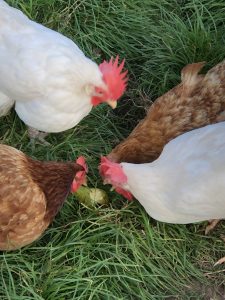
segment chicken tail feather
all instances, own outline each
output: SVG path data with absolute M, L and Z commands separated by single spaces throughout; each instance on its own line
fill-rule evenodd
M 183 95 L 185 96 L 189 96 L 189 95 L 193 90 L 193 89 L 199 82 L 202 78 L 202 76 L 197 74 L 200 73 L 198 72 L 202 69 L 205 64 L 205 62 L 197 62 L 199 63 L 194 63 L 186 65 L 182 70 L 181 73 L 181 78 L 183 85 Z

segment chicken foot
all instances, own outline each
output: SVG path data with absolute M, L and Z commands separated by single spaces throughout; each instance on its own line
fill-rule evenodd
M 206 236 L 210 231 L 214 229 L 218 223 L 219 223 L 220 219 L 214 219 L 207 221 L 210 223 L 206 226 L 205 233 Z M 217 261 L 214 265 L 215 266 L 222 264 L 225 262 L 225 256 L 223 257 Z M 225 237 L 222 238 L 225 243 Z
M 211 219 L 213 220 L 209 220 L 209 224 L 206 227 L 205 231 L 205 235 L 206 235 L 212 230 L 213 230 L 220 220 L 218 219 Z M 215 266 L 222 264 L 225 262 L 225 256 L 223 257 L 217 261 L 214 265 Z M 224 237 L 222 239 L 225 243 L 225 237 Z
M 38 131 L 37 129 L 30 127 L 28 127 L 28 134 L 30 138 L 31 142 L 33 148 L 34 147 L 35 141 L 39 141 L 37 142 L 42 145 L 48 146 L 51 144 L 49 143 L 45 140 L 45 137 L 49 134 L 47 133 Z
M 214 265 L 215 266 L 222 264 L 225 262 L 225 256 L 223 257 L 217 261 Z M 225 236 L 221 237 L 221 238 L 225 243 L 225 237 L 223 237 Z
M 220 219 L 214 219 L 207 221 L 210 223 L 206 226 L 205 233 L 206 236 L 210 231 L 214 229 L 218 223 L 219 223 Z
M 222 264 L 225 262 L 225 257 L 223 257 L 217 261 L 214 265 L 215 266 Z

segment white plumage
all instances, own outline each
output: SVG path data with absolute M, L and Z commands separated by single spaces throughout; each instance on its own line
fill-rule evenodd
M 122 169 L 127 177 L 127 184 L 123 184 L 122 187 L 131 192 L 142 205 L 150 216 L 157 220 L 170 223 L 178 223 L 183 224 L 212 219 L 221 219 L 225 217 L 225 122 L 221 122 L 213 125 L 209 125 L 205 127 L 191 131 L 180 136 L 169 142 L 165 147 L 160 157 L 152 163 L 142 164 L 137 164 L 121 163 Z
M 9 110 L 10 110 L 14 103 L 14 101 L 9 98 L 9 97 L 4 94 L 0 92 L 0 116 L 4 116 L 8 114 Z
M 89 113 L 92 107 L 91 98 L 93 96 L 95 87 L 106 88 L 102 78 L 102 74 L 96 64 L 86 57 L 74 42 L 62 35 L 30 20 L 20 11 L 11 7 L 3 1 L 0 0 L 0 112 L 0 116 L 6 114 L 13 104 L 13 99 L 15 102 L 15 109 L 20 118 L 29 126 L 42 131 L 49 132 L 58 132 L 66 130 L 73 127 L 85 116 Z

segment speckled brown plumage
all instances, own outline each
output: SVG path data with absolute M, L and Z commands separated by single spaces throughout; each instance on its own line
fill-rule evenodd
M 0 250 L 13 250 L 24 246 L 34 241 L 41 235 L 51 222 L 64 202 L 70 190 L 72 182 L 77 172 L 84 168 L 74 163 L 46 162 L 35 161 L 16 149 L 5 145 L 0 145 Z
M 206 75 L 197 75 L 205 63 L 200 63 L 190 64 L 183 68 L 181 75 L 181 83 L 156 100 L 150 108 L 146 117 L 141 121 L 127 138 L 112 150 L 108 157 L 111 161 L 120 162 L 141 163 L 150 162 L 158 158 L 164 147 L 168 142 L 181 134 L 193 129 L 225 120 L 225 60 L 210 70 Z

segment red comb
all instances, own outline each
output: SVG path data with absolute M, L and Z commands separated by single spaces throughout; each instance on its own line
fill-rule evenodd
M 71 192 L 76 192 L 79 188 L 82 185 L 86 185 L 87 183 L 86 175 L 88 171 L 88 167 L 86 163 L 85 158 L 82 156 L 80 156 L 76 161 L 76 163 L 84 168 L 84 170 L 82 171 L 78 171 L 74 180 L 73 181 L 71 188 Z
M 76 161 L 76 163 L 83 167 L 86 173 L 88 172 L 88 167 L 85 160 L 84 156 L 82 156 L 78 157 L 78 159 Z
M 115 178 L 118 183 L 123 183 L 127 182 L 127 177 L 124 173 L 120 164 L 112 162 L 106 157 L 101 156 L 101 163 L 99 168 L 100 174 L 105 180 L 107 183 L 107 181 L 112 184 L 113 184 Z
M 115 186 L 115 191 L 123 196 L 128 200 L 132 200 L 133 197 L 131 193 L 125 190 L 121 187 L 118 185 L 120 185 L 127 182 L 127 177 L 124 173 L 122 168 L 120 164 L 112 162 L 106 157 L 101 157 L 101 163 L 99 167 L 100 174 L 104 180 L 104 182 L 112 185 Z
M 133 195 L 129 192 L 119 187 L 118 186 L 115 190 L 116 192 L 124 197 L 130 201 L 134 200 L 133 199 Z
M 99 68 L 103 75 L 103 79 L 107 86 L 111 94 L 113 99 L 111 100 L 116 100 L 120 98 L 124 92 L 126 88 L 128 79 L 126 76 L 128 71 L 121 72 L 124 66 L 125 60 L 124 58 L 120 65 L 118 64 L 119 60 L 118 54 L 113 62 L 113 58 L 112 56 L 109 62 L 105 61 L 99 65 Z

